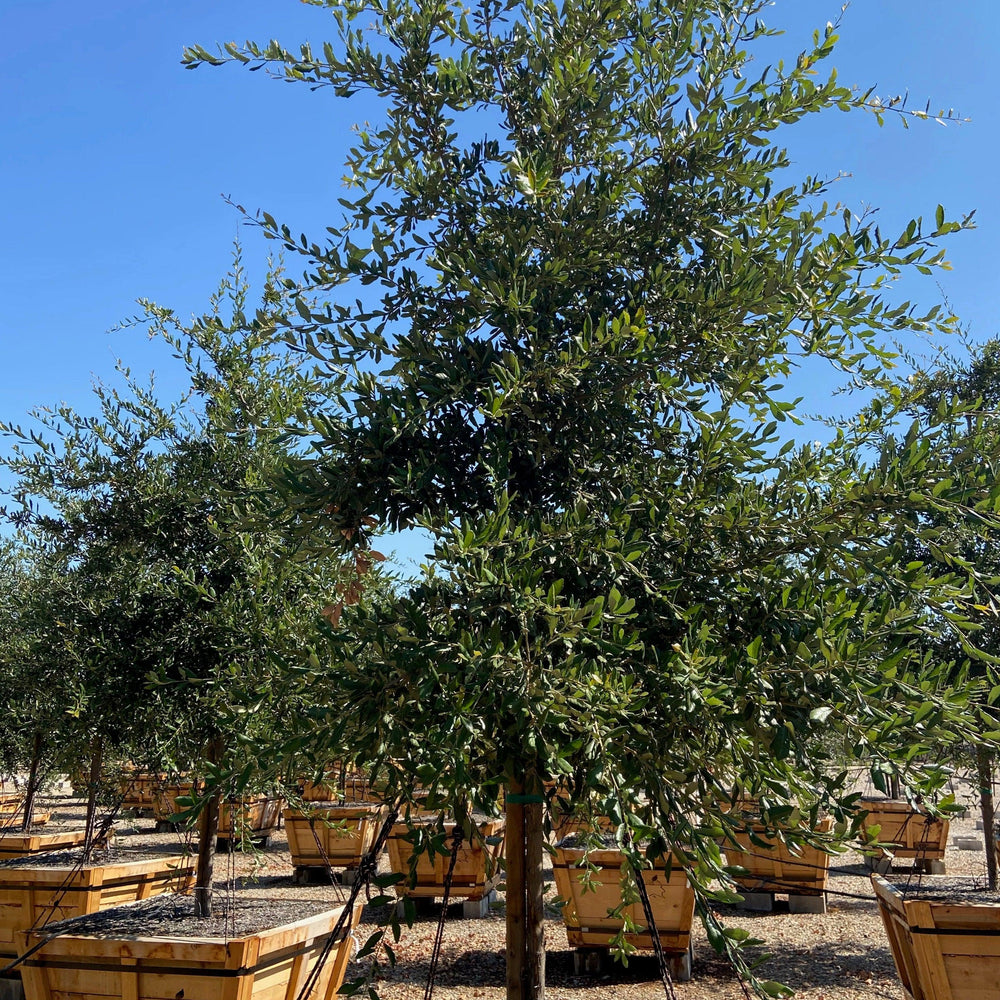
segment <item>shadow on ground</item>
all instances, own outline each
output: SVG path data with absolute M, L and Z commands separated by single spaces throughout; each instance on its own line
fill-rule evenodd
M 873 995 L 895 995 L 898 988 L 891 956 L 886 946 L 816 945 L 809 949 L 784 945 L 755 970 L 760 979 L 779 981 L 797 991 L 813 988 L 849 986 L 873 991 Z M 647 954 L 632 956 L 627 967 L 612 962 L 600 975 L 575 975 L 573 969 L 573 951 L 549 949 L 546 960 L 546 981 L 548 985 L 565 989 L 593 990 L 597 986 L 625 985 L 658 982 L 659 972 L 655 958 Z M 505 957 L 501 951 L 467 950 L 455 954 L 447 948 L 440 958 L 435 982 L 442 987 L 496 987 L 505 981 Z M 735 971 L 727 961 L 704 946 L 695 953 L 692 980 L 703 987 L 711 983 L 732 984 L 736 979 Z M 385 974 L 388 981 L 415 983 L 426 982 L 430 964 L 424 960 L 408 962 Z M 760 959 L 767 953 L 755 950 L 750 957 Z

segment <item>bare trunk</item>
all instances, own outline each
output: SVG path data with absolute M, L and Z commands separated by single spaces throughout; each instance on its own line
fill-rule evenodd
M 93 736 L 91 743 L 91 753 L 90 770 L 88 784 L 88 796 L 85 825 L 85 854 L 89 854 L 92 847 L 96 822 L 97 796 L 101 776 L 103 753 L 103 741 L 101 737 Z
M 39 731 L 34 736 L 32 756 L 23 809 L 22 831 L 26 833 L 30 830 L 33 820 L 34 806 L 39 779 L 38 775 L 42 750 L 42 735 Z
M 544 848 L 543 805 L 540 784 L 536 781 L 512 780 L 507 795 L 505 836 L 507 867 L 506 883 L 507 933 L 507 1000 L 543 1000 L 545 983 L 544 908 L 544 877 L 543 864 Z
M 194 891 L 195 915 L 201 917 L 208 917 L 212 915 L 212 891 L 214 860 L 222 798 L 222 792 L 220 788 L 213 793 L 202 812 L 198 828 L 199 832 L 196 882 Z M 222 754 L 222 741 L 216 738 L 210 742 L 207 753 L 207 759 L 212 763 L 218 763 Z
M 525 928 L 525 808 L 523 802 L 524 786 L 521 780 L 511 780 L 507 793 L 505 835 L 506 867 L 506 972 L 507 1000 L 527 1000 L 524 992 Z
M 532 1000 L 543 1000 L 545 988 L 544 877 L 544 848 L 543 802 L 531 802 L 525 808 L 526 852 L 525 877 L 526 901 L 525 925 L 526 947 L 526 959 L 525 978 L 526 996 Z M 536 783 L 534 790 L 540 797 L 541 789 L 540 784 Z
M 997 866 L 996 835 L 994 829 L 993 772 L 993 759 L 991 751 L 984 747 L 976 747 L 976 762 L 981 798 L 981 811 L 986 849 L 988 886 L 991 891 L 997 891 Z

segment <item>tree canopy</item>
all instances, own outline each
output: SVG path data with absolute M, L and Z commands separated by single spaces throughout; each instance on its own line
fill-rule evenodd
M 257 218 L 264 231 L 309 262 L 301 286 L 330 297 L 320 310 L 300 302 L 287 338 L 329 366 L 333 402 L 307 415 L 303 430 L 314 452 L 291 464 L 283 489 L 299 537 L 322 551 L 364 544 L 371 525 L 425 527 L 437 539 L 432 573 L 391 606 L 359 611 L 330 630 L 344 662 L 333 668 L 371 729 L 362 751 L 462 774 L 463 793 L 524 769 L 546 778 L 575 772 L 600 789 L 633 788 L 677 839 L 690 840 L 689 820 L 733 776 L 815 796 L 836 784 L 813 738 L 834 731 L 858 756 L 916 761 L 930 741 L 968 732 L 970 689 L 908 653 L 907 634 L 927 626 L 908 596 L 918 592 L 961 630 L 963 575 L 900 563 L 906 538 L 928 532 L 924 512 L 948 504 L 991 511 L 989 484 L 955 478 L 936 446 L 946 422 L 877 440 L 893 414 L 845 429 L 827 446 L 798 445 L 780 435 L 795 417 L 794 384 L 802 358 L 822 358 L 860 384 L 887 384 L 892 337 L 954 329 L 954 317 L 892 299 L 895 275 L 947 266 L 937 241 L 971 223 L 937 214 L 886 237 L 869 214 L 829 203 L 832 179 L 794 176 L 780 133 L 806 116 L 835 110 L 886 113 L 887 103 L 819 74 L 838 40 L 830 23 L 801 54 L 765 68 L 753 63 L 754 45 L 769 35 L 759 3 L 502 2 L 329 3 L 339 40 L 293 52 L 276 42 L 187 51 L 188 66 L 237 61 L 345 98 L 364 90 L 382 107 L 349 152 L 344 217 L 320 240 L 296 236 L 265 212 Z M 384 670 L 352 672 L 353 653 L 373 649 Z M 899 585 L 876 593 L 864 584 L 875 576 Z
M 48 757 L 76 770 L 92 743 L 106 754 L 157 770 L 235 769 L 245 785 L 260 781 L 256 747 L 274 741 L 276 725 L 302 707 L 290 682 L 323 606 L 333 599 L 343 570 L 340 562 L 286 558 L 285 535 L 272 523 L 259 497 L 289 456 L 283 427 L 292 412 L 312 404 L 318 390 L 308 361 L 275 338 L 275 315 L 289 311 L 275 270 L 267 275 L 259 309 L 249 314 L 247 282 L 239 256 L 206 314 L 184 324 L 171 311 L 147 302 L 137 322 L 165 339 L 188 374 L 188 393 L 169 405 L 123 369 L 124 388 L 95 385 L 97 413 L 84 415 L 68 407 L 36 411 L 42 428 L 2 425 L 15 444 L 3 462 L 16 476 L 10 515 L 20 527 L 28 569 L 5 580 L 4 604 L 16 607 L 3 626 L 22 634 L 4 650 L 2 662 L 22 683 L 5 687 L 5 709 L 31 719 L 29 734 L 42 726 Z
M 325 235 L 299 237 L 265 212 L 258 220 L 265 233 L 306 259 L 306 275 L 283 286 L 296 309 L 272 316 L 293 346 L 326 367 L 326 397 L 300 403 L 302 449 L 281 457 L 286 528 L 316 553 L 354 552 L 360 571 L 373 529 L 421 526 L 435 538 L 434 564 L 412 587 L 377 605 L 336 602 L 327 621 L 328 654 L 299 679 L 331 690 L 330 704 L 314 706 L 293 742 L 368 764 L 390 762 L 396 792 L 434 784 L 459 816 L 494 805 L 501 784 L 537 794 L 544 781 L 565 782 L 574 800 L 593 800 L 627 832 L 685 851 L 700 888 L 725 873 L 717 844 L 736 783 L 759 796 L 772 822 L 826 805 L 849 826 L 853 799 L 842 763 L 861 759 L 933 788 L 941 744 L 983 737 L 977 715 L 990 687 L 917 651 L 911 638 L 933 627 L 968 633 L 968 576 L 959 564 L 907 560 L 913 540 L 939 545 L 931 513 L 946 507 L 994 518 L 995 482 L 952 468 L 942 447 L 950 413 L 897 433 L 900 394 L 820 447 L 791 439 L 801 361 L 819 358 L 860 385 L 886 386 L 892 338 L 953 329 L 948 313 L 895 300 L 893 278 L 946 266 L 938 241 L 971 222 L 937 213 L 885 236 L 868 212 L 831 203 L 833 179 L 795 176 L 781 133 L 807 116 L 834 111 L 888 113 L 887 103 L 820 73 L 838 41 L 834 24 L 818 31 L 807 49 L 766 68 L 752 58 L 767 35 L 762 0 L 625 3 L 621 0 L 319 1 L 333 15 L 337 38 L 319 50 L 250 44 L 188 50 L 187 65 L 236 61 L 344 99 L 364 90 L 371 98 L 349 157 L 343 219 L 323 220 Z M 735 946 L 705 908 L 714 944 Z M 998 442 L 984 434 L 975 447 L 993 456 Z M 192 593 L 211 597 L 206 580 L 191 580 Z

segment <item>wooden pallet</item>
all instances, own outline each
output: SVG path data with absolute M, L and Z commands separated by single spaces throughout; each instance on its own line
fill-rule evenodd
M 872 880 L 898 974 L 907 996 L 913 1000 L 1000 1000 L 1000 904 L 953 903 L 935 902 L 914 898 L 917 893 L 908 893 L 906 897 L 884 879 L 876 875 Z

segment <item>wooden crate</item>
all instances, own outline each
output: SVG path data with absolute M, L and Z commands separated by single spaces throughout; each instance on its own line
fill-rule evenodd
M 728 865 L 746 868 L 750 874 L 746 876 L 733 876 L 740 888 L 750 892 L 783 892 L 801 895 L 814 895 L 826 893 L 830 855 L 818 848 L 806 844 L 790 845 L 778 837 L 767 833 L 765 826 L 753 824 L 753 837 L 766 843 L 755 843 L 748 831 L 733 832 L 734 841 L 728 840 L 723 845 Z M 814 832 L 823 835 L 829 834 L 833 827 L 833 818 L 827 817 L 817 823 Z
M 195 1000 L 296 1000 L 331 936 L 344 907 L 338 907 L 312 917 L 247 936 L 232 938 L 135 937 L 116 939 L 65 933 L 46 942 L 23 963 L 22 980 L 28 1000 L 107 1000 L 108 996 L 132 1000 L 174 1000 L 180 996 Z M 362 904 L 358 903 L 323 966 L 309 1000 L 333 1000 L 342 984 L 353 945 L 351 933 L 360 919 Z M 34 932 L 22 936 L 25 949 L 44 941 L 44 935 Z
M 371 802 L 379 800 L 379 796 L 363 772 L 352 770 L 345 773 L 338 768 L 325 772 L 323 780 L 318 783 L 305 778 L 300 781 L 300 796 L 305 801 L 327 802 L 332 801 L 357 802 Z
M 170 777 L 164 773 L 134 770 L 126 770 L 119 780 L 119 785 L 121 797 L 121 809 L 134 811 L 138 813 L 148 813 L 153 810 L 157 791 L 168 783 Z
M 67 849 L 83 845 L 86 837 L 85 830 L 63 831 L 56 833 L 0 833 L 0 861 L 11 858 L 23 857 L 50 851 Z
M 1000 904 L 978 903 L 949 903 L 921 900 L 909 892 L 906 898 L 882 877 L 875 875 L 872 880 L 898 974 L 906 995 L 914 1000 L 1000 1000 Z
M 153 798 L 152 816 L 159 822 L 170 822 L 172 817 L 182 811 L 182 807 L 178 805 L 176 800 L 181 797 L 191 796 L 194 785 L 189 781 L 171 781 L 161 784 L 156 788 Z
M 578 835 L 584 835 L 591 832 L 612 829 L 614 825 L 610 817 L 599 815 L 588 816 L 581 813 L 567 813 L 556 807 L 551 810 L 550 815 L 551 827 L 550 842 L 554 845 L 568 837 Z
M 218 839 L 237 842 L 244 836 L 252 840 L 264 839 L 272 835 L 277 828 L 285 803 L 284 799 L 261 795 L 248 797 L 235 802 L 223 802 L 220 810 Z M 193 786 L 191 782 L 174 782 L 160 787 L 155 797 L 153 815 L 160 822 L 169 822 L 173 816 L 181 812 L 183 808 L 177 804 L 177 798 L 191 796 Z
M 463 842 L 457 854 L 450 890 L 451 898 L 478 901 L 488 895 L 500 880 L 500 859 L 503 848 L 502 836 L 504 827 L 503 820 L 492 820 L 479 824 L 480 840 L 474 844 Z M 405 876 L 395 887 L 397 895 L 428 898 L 443 897 L 445 881 L 451 860 L 451 835 L 455 824 L 445 824 L 448 853 L 431 855 L 426 851 L 418 856 L 416 869 L 417 881 L 415 886 L 409 886 L 410 859 L 414 855 L 410 830 L 406 824 L 397 824 L 393 828 L 387 842 L 391 871 Z M 486 838 L 497 841 L 487 845 Z
M 16 816 L 21 811 L 25 798 L 23 793 L 15 791 L 0 791 L 0 824 Z
M 360 864 L 363 856 L 372 846 L 382 821 L 382 807 L 374 805 L 344 805 L 327 804 L 312 806 L 307 809 L 286 809 L 283 814 L 290 853 L 294 867 L 323 867 L 328 866 L 355 868 Z
M 935 818 L 911 806 L 908 802 L 884 799 L 863 799 L 858 808 L 867 813 L 863 823 L 869 839 L 874 836 L 873 827 L 880 827 L 877 837 L 878 842 L 887 844 L 896 858 L 912 858 L 922 861 L 943 860 L 947 846 L 950 823 L 947 819 Z
M 180 856 L 112 862 L 76 870 L 69 867 L 0 867 L 0 960 L 15 957 L 19 934 L 34 926 L 40 927 L 57 921 L 87 914 L 161 893 L 188 890 L 194 885 L 194 861 Z
M 576 948 L 609 948 L 612 938 L 621 931 L 624 919 L 609 914 L 621 905 L 621 872 L 625 857 L 619 850 L 592 850 L 588 856 L 585 850 L 555 848 L 553 872 L 559 898 L 566 901 L 561 911 L 570 946 Z M 672 857 L 669 873 L 666 858 L 657 859 L 655 868 L 642 871 L 663 950 L 675 954 L 685 954 L 689 951 L 695 903 L 695 896 L 679 858 Z M 625 912 L 642 931 L 626 935 L 626 941 L 638 949 L 653 948 L 652 935 L 646 932 L 647 922 L 641 903 L 627 905 Z M 597 870 L 589 886 L 580 880 L 589 869 L 584 862 L 585 856 Z
M 284 799 L 261 795 L 248 797 L 237 802 L 224 802 L 220 812 L 218 837 L 223 840 L 238 841 L 243 837 L 254 840 L 269 837 L 277 829 L 285 803 Z

